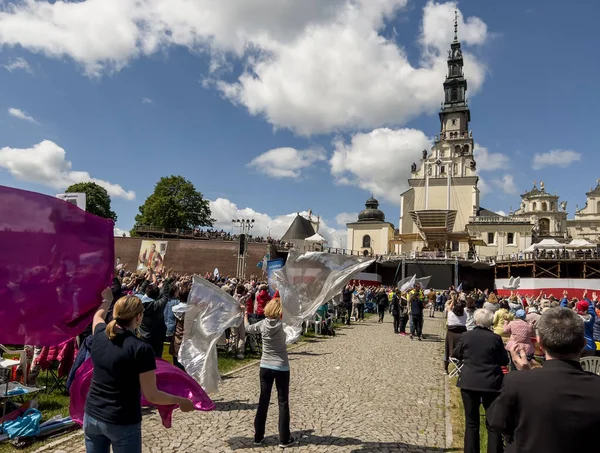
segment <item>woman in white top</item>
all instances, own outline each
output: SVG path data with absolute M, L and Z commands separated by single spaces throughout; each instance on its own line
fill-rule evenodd
M 445 374 L 447 374 L 451 356 L 463 333 L 467 331 L 466 327 L 467 315 L 465 312 L 465 305 L 454 296 L 447 308 L 447 331 L 445 343 L 445 355 L 444 366 Z

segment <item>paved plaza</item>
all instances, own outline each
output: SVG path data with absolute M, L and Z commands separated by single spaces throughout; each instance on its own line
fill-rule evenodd
M 425 318 L 425 340 L 421 342 L 394 334 L 389 314 L 381 325 L 374 316 L 363 324 L 354 324 L 349 328 L 339 329 L 336 337 L 319 339 L 305 343 L 290 351 L 291 373 L 290 407 L 292 433 L 300 442 L 287 452 L 428 452 L 445 451 L 445 428 L 442 326 L 440 319 Z M 157 414 L 145 415 L 143 425 L 144 451 L 153 453 L 184 452 L 209 453 L 279 451 L 277 433 L 277 400 L 274 388 L 270 409 L 265 444 L 261 448 L 253 445 L 253 421 L 259 394 L 258 366 L 252 366 L 225 379 L 218 395 L 213 396 L 218 408 L 210 413 L 174 413 L 172 429 L 164 429 Z M 67 442 L 45 451 L 73 453 L 84 452 L 83 438 L 80 434 Z

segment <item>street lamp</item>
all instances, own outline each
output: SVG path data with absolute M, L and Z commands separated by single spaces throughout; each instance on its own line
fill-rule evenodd
M 254 226 L 255 220 L 253 219 L 232 219 L 232 224 L 234 228 L 239 226 L 240 230 L 239 243 L 239 248 L 237 268 L 237 275 L 236 275 L 238 279 L 244 279 L 245 277 L 246 260 L 247 254 L 247 249 L 248 235 L 250 231 Z

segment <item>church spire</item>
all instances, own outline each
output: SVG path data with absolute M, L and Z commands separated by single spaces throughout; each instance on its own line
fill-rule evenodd
M 457 35 L 458 27 L 458 14 L 457 10 L 455 10 L 454 27 L 454 41 L 455 43 L 458 42 L 458 33 Z

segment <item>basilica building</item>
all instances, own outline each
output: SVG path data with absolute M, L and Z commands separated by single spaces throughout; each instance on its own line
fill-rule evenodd
M 440 129 L 431 150 L 424 150 L 421 159 L 411 165 L 411 174 L 406 191 L 400 195 L 401 208 L 398 229 L 386 221 L 375 199 L 369 199 L 358 221 L 348 224 L 348 246 L 351 250 L 381 255 L 417 255 L 428 254 L 466 258 L 517 255 L 544 239 L 551 239 L 563 243 L 576 239 L 584 239 L 595 244 L 600 242 L 600 183 L 588 192 L 585 206 L 581 209 L 577 206 L 573 220 L 568 218 L 567 203 L 560 201 L 559 196 L 547 190 L 543 182 L 533 184 L 532 189 L 522 194 L 519 208 L 504 216 L 486 209 L 480 205 L 479 181 L 474 153 L 473 133 L 469 128 L 471 117 L 467 99 L 467 80 L 463 72 L 463 56 L 455 25 L 455 35 L 448 54 L 448 71 L 443 85 L 444 99 L 439 115 Z

